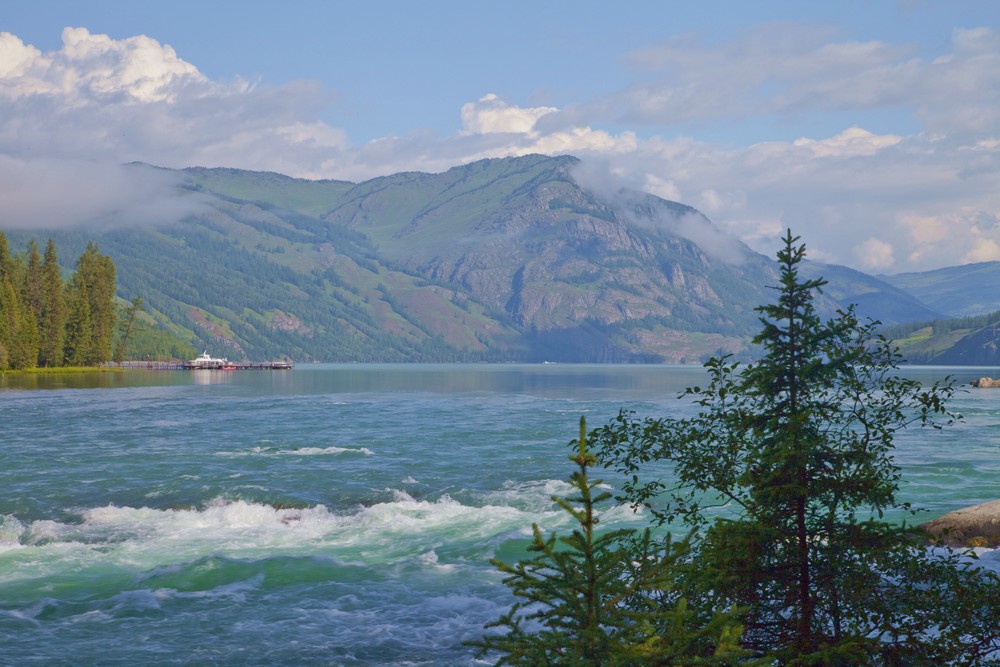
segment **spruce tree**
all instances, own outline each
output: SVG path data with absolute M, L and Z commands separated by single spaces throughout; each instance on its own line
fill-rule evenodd
M 578 452 L 569 458 L 578 466 L 569 481 L 575 495 L 552 498 L 574 520 L 576 527 L 569 536 L 544 535 L 536 523 L 529 551 L 535 555 L 514 564 L 492 561 L 507 577 L 504 581 L 518 599 L 509 612 L 488 626 L 504 630 L 472 644 L 480 648 L 480 656 L 500 653 L 497 665 L 592 667 L 663 665 L 731 665 L 743 655 L 738 646 L 740 627 L 731 613 L 692 609 L 674 587 L 674 568 L 687 557 L 687 542 L 656 541 L 649 530 L 618 529 L 599 533 L 596 506 L 610 499 L 611 493 L 597 490 L 602 481 L 589 479 L 588 472 L 596 460 L 587 448 L 585 422 L 581 417 L 579 440 L 570 443 Z
M 886 510 L 909 511 L 896 500 L 901 474 L 892 457 L 895 434 L 912 425 L 939 427 L 956 419 L 946 406 L 954 390 L 950 382 L 927 387 L 898 376 L 899 356 L 891 344 L 875 333 L 876 322 L 860 323 L 852 307 L 823 322 L 816 311 L 813 297 L 826 281 L 802 279 L 798 272 L 806 250 L 789 231 L 779 254 L 780 278 L 777 303 L 760 307 L 762 330 L 753 342 L 763 349 L 761 360 L 743 367 L 723 357 L 708 361 L 709 386 L 685 391 L 701 410 L 693 419 L 637 418 L 628 410 L 592 435 L 600 461 L 628 475 L 621 499 L 649 508 L 660 522 L 684 521 L 700 530 L 686 586 L 693 601 L 709 598 L 745 608 L 743 644 L 754 653 L 788 665 L 979 664 L 1000 647 L 1000 578 L 967 569 L 956 554 L 929 552 L 918 545 L 912 529 L 883 520 Z M 644 473 L 656 460 L 672 464 L 671 479 Z
M 31 309 L 36 322 L 40 322 L 42 316 L 43 304 L 42 269 L 42 259 L 36 242 L 32 238 L 28 245 L 27 261 L 21 287 L 21 296 L 24 303 Z
M 54 240 L 48 239 L 41 270 L 42 309 L 39 319 L 40 340 L 39 349 L 39 365 L 46 367 L 63 365 L 64 359 L 64 341 L 66 322 L 66 311 L 63 282 Z
M 8 240 L 2 231 L 0 231 L 0 283 L 5 279 L 14 281 L 13 260 L 9 248 Z
M 112 358 L 112 345 L 117 317 L 115 302 L 115 267 L 109 257 L 100 254 L 98 247 L 92 241 L 78 260 L 76 272 L 71 283 L 70 312 L 67 328 L 67 347 L 72 345 L 73 351 L 67 358 L 75 365 L 97 366 Z
M 91 320 L 90 301 L 87 285 L 78 274 L 71 282 L 67 290 L 66 301 L 68 305 L 68 318 L 66 324 L 64 343 L 64 364 L 72 366 L 84 366 L 91 365 L 91 361 L 95 356 L 92 350 L 93 337 Z

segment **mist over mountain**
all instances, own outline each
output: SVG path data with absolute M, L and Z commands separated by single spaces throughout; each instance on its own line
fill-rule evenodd
M 695 208 L 635 191 L 607 189 L 574 175 L 580 164 L 577 158 L 533 156 L 478 161 L 437 174 L 405 172 L 360 183 L 299 180 L 273 173 L 222 169 L 156 170 L 175 178 L 184 217 L 170 224 L 110 227 L 101 231 L 63 230 L 50 233 L 69 258 L 91 239 L 118 265 L 119 295 L 126 299 L 142 296 L 155 319 L 185 340 L 232 358 L 262 359 L 285 356 L 304 361 L 472 361 L 695 362 L 711 354 L 743 351 L 759 324 L 754 307 L 770 300 L 777 275 L 775 263 L 723 233 Z M 853 301 L 862 313 L 890 324 L 937 317 L 941 314 L 900 289 L 846 267 L 812 265 L 830 281 L 820 304 L 828 313 Z M 11 241 L 26 243 L 26 231 Z

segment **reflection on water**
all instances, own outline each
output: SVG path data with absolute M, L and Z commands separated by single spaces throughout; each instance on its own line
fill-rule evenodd
M 136 371 L 89 371 L 91 372 L 0 374 L 0 389 L 28 390 L 45 389 L 84 389 L 145 386 L 176 383 L 169 381 L 169 374 L 165 372 L 153 374 Z
M 314 364 L 300 366 L 293 370 L 245 370 L 231 371 L 209 370 L 163 370 L 131 369 L 120 371 L 0 375 L 0 390 L 73 389 L 180 385 L 234 385 L 256 390 L 292 394 L 389 392 L 404 391 L 446 393 L 520 393 L 549 397 L 613 398 L 620 393 L 635 396 L 676 394 L 688 386 L 704 382 L 705 374 L 702 367 L 655 365 L 497 364 Z
M 633 397 L 675 395 L 687 387 L 706 383 L 706 373 L 701 366 L 569 364 L 313 364 L 299 366 L 292 370 L 245 370 L 231 371 L 209 370 L 160 370 L 138 369 L 92 372 L 25 374 L 0 374 L 0 390 L 77 389 L 181 385 L 233 385 L 287 394 L 387 392 L 402 391 L 449 393 L 485 392 L 520 393 L 549 397 L 614 398 L 621 393 Z M 902 368 L 901 375 L 929 383 L 949 375 L 960 385 L 967 386 L 973 379 L 985 376 L 1000 377 L 1000 369 L 988 367 L 910 367 Z
M 234 370 L 204 369 L 195 369 L 188 371 L 182 371 L 190 374 L 194 384 L 201 385 L 205 385 L 224 384 L 231 383 L 235 374 Z

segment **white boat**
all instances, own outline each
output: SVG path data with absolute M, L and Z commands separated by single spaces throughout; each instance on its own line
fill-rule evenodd
M 187 362 L 183 367 L 187 369 L 209 369 L 234 370 L 237 366 L 225 358 L 215 358 L 210 356 L 206 349 L 200 356 Z

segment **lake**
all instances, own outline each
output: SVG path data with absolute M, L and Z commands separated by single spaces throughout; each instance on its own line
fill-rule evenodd
M 552 365 L 313 365 L 286 371 L 131 371 L 118 374 L 0 376 L 0 665 L 476 665 L 464 641 L 477 638 L 513 601 L 488 559 L 517 557 L 534 521 L 551 530 L 569 527 L 549 497 L 567 492 L 569 441 L 576 437 L 581 414 L 596 428 L 626 406 L 642 415 L 692 414 L 676 394 L 706 377 L 699 367 Z M 944 431 L 913 430 L 897 440 L 897 458 L 905 483 L 899 498 L 930 510 L 926 517 L 1000 497 L 1000 390 L 970 390 L 960 394 L 952 405 L 966 420 Z M 927 382 L 950 373 L 962 384 L 982 375 L 1000 375 L 997 369 L 910 368 L 904 372 Z M 603 525 L 645 524 L 643 518 L 621 508 L 608 511 Z

